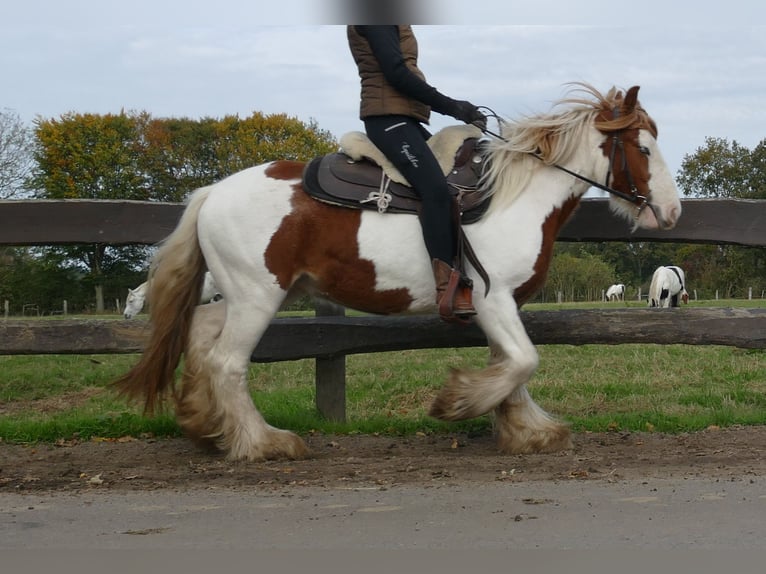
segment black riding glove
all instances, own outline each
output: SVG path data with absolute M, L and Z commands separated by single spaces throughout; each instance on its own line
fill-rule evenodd
M 485 115 L 481 113 L 477 107 L 468 101 L 461 101 L 453 100 L 451 108 L 447 114 L 467 124 L 471 124 L 478 127 L 483 130 L 487 128 L 487 120 Z

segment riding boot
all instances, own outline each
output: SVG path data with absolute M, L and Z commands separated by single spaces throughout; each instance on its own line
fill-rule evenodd
M 472 288 L 463 278 L 459 271 L 440 259 L 433 259 L 432 264 L 436 288 L 436 301 L 440 316 L 446 321 L 468 322 L 472 316 L 477 313 L 472 304 Z

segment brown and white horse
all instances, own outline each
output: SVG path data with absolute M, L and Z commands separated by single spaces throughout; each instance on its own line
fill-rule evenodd
M 283 302 L 306 292 L 363 311 L 381 314 L 435 313 L 433 278 L 418 219 L 415 215 L 352 210 L 317 202 L 302 191 L 303 162 L 276 161 L 240 172 L 192 194 L 181 221 L 160 248 L 153 263 L 151 336 L 140 362 L 116 383 L 121 392 L 142 400 L 150 413 L 167 391 L 174 389 L 177 421 L 191 438 L 215 442 L 232 459 L 253 460 L 306 455 L 306 446 L 297 434 L 269 426 L 255 406 L 248 391 L 246 376 L 252 351 Z M 501 138 L 488 143 L 489 167 L 482 184 L 491 199 L 485 216 L 463 229 L 491 281 L 488 293 L 480 276 L 469 264 L 466 270 L 474 283 L 475 320 L 487 336 L 490 352 L 489 365 L 483 370 L 451 372 L 429 414 L 453 422 L 494 411 L 498 445 L 506 453 L 550 452 L 571 447 L 569 427 L 544 411 L 530 397 L 526 387 L 538 364 L 538 355 L 521 322 L 518 309 L 544 282 L 558 232 L 597 177 L 612 190 L 611 209 L 635 227 L 670 229 L 682 214 L 677 189 L 657 145 L 655 123 L 637 101 L 638 86 L 623 92 L 613 88 L 605 95 L 582 83 L 570 97 L 562 100 L 548 113 L 501 123 Z M 224 301 L 197 306 L 206 267 L 213 273 Z M 181 389 L 175 390 L 174 373 L 183 352 L 186 358 Z

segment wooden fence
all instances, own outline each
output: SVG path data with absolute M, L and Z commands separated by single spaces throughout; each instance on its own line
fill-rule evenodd
M 344 317 L 336 308 L 319 306 L 316 318 L 275 319 L 254 352 L 252 361 L 263 362 L 316 358 L 317 407 L 325 416 L 341 420 L 345 418 L 345 356 L 349 354 L 428 348 L 485 346 L 487 342 L 479 328 L 448 325 L 434 316 L 402 317 Z M 521 317 L 534 344 L 607 344 L 642 343 L 712 345 L 727 345 L 745 348 L 766 348 L 766 308 L 620 309 L 541 311 L 522 311 Z M 154 244 L 170 234 L 184 208 L 179 204 L 147 202 L 66 200 L 62 201 L 0 201 L 0 245 L 111 244 Z M 736 200 L 684 200 L 681 220 L 674 230 L 663 232 L 639 230 L 631 234 L 624 222 L 609 214 L 607 200 L 586 199 L 559 236 L 560 241 L 656 241 L 766 246 L 766 201 Z M 107 319 L 89 320 L 60 319 L 54 320 L 0 320 L 0 354 L 62 354 L 139 353 L 148 333 L 145 319 L 123 320 Z

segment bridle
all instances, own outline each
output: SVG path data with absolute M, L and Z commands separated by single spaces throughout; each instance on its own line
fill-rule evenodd
M 624 129 L 615 131 L 611 136 L 612 144 L 609 156 L 609 163 L 605 179 L 603 184 L 558 164 L 552 164 L 552 166 L 592 186 L 630 203 L 638 207 L 635 217 L 636 221 L 647 206 L 654 211 L 653 207 L 646 197 L 639 192 L 629 167 L 622 137 Z M 624 192 L 608 186 L 618 149 L 622 158 L 622 169 L 625 173 L 630 189 L 629 193 Z M 506 142 L 509 140 L 483 126 L 482 131 L 486 134 Z M 478 107 L 489 112 L 486 116 L 496 118 L 500 123 L 501 119 L 492 109 L 485 106 Z M 612 112 L 614 120 L 619 117 L 619 108 L 615 107 Z M 544 162 L 544 159 L 537 154 L 531 153 L 529 154 Z

